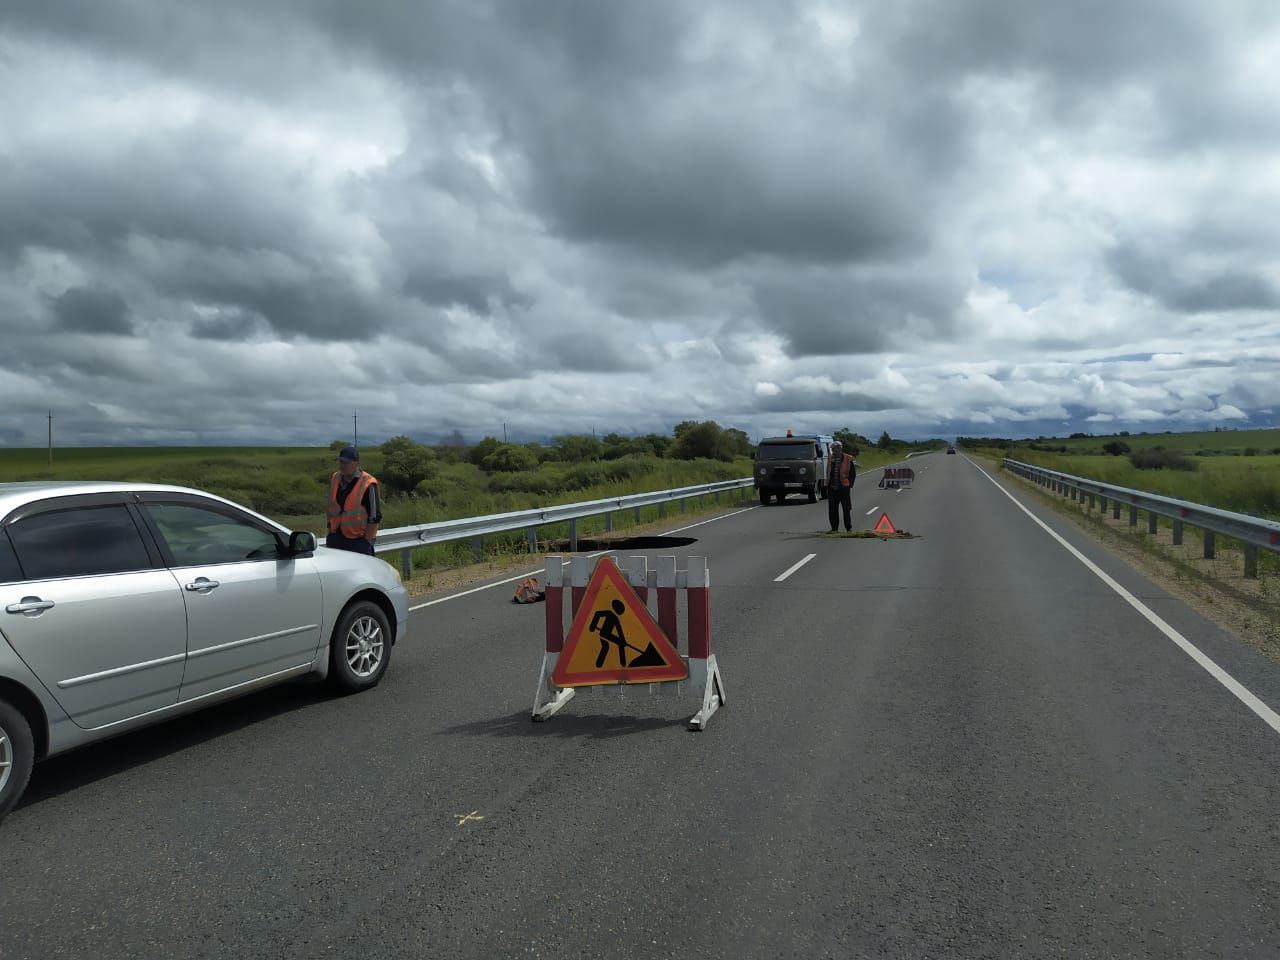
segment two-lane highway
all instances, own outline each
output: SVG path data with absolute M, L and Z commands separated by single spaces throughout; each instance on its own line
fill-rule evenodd
M 337 700 L 307 687 L 276 690 L 38 766 L 26 802 L 0 828 L 0 956 L 9 957 L 743 957 L 1264 957 L 1280 955 L 1280 840 L 1272 813 L 1280 786 L 1280 731 L 1169 637 L 1179 636 L 1271 710 L 1280 705 L 1280 671 L 1062 524 L 1019 487 L 988 476 L 965 457 L 916 457 L 916 488 L 902 493 L 875 488 L 876 473 L 858 478 L 854 523 L 869 529 L 883 509 L 917 540 L 827 539 L 826 503 L 755 507 L 683 530 L 674 545 L 641 553 L 708 556 L 713 586 L 713 636 L 729 700 L 702 734 L 683 727 L 694 706 L 637 690 L 581 695 L 544 725 L 529 720 L 542 644 L 543 607 L 510 605 L 511 585 L 467 593 L 417 610 L 384 684 L 369 694 Z M 1019 502 L 1081 554 L 1047 533 Z

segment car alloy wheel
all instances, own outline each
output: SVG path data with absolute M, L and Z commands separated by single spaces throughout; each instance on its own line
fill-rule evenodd
M 371 677 L 377 672 L 383 658 L 385 641 L 380 624 L 371 616 L 360 616 L 352 623 L 346 638 L 345 653 L 349 667 L 356 678 L 365 679 Z
M 14 764 L 14 751 L 11 739 L 4 727 L 0 725 L 0 794 L 2 794 L 12 775 Z

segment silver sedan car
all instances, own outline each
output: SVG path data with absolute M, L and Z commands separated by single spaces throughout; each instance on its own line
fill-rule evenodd
M 150 484 L 29 482 L 0 484 L 0 785 L 0 819 L 13 807 L 27 784 L 34 761 L 301 676 L 326 678 L 344 693 L 374 687 L 386 672 L 393 644 L 405 636 L 409 600 L 396 569 L 377 558 L 319 547 L 312 533 L 294 532 L 227 500 L 191 489 Z

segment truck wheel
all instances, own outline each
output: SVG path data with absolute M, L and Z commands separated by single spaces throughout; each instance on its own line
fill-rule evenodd
M 775 497 L 776 501 L 779 505 L 783 503 L 786 497 L 786 490 L 780 490 L 776 492 Z
M 771 496 L 770 492 L 764 489 L 760 489 L 759 494 L 760 504 L 764 506 L 768 505 Z
M 29 724 L 23 714 L 7 701 L 0 699 L 0 821 L 14 807 L 27 786 L 34 762 L 34 744 Z
M 815 489 L 812 487 L 808 487 L 806 491 L 808 499 L 808 502 L 812 504 L 817 502 L 817 495 Z
M 818 488 L 818 494 L 819 498 L 823 500 L 827 499 L 828 493 L 827 487 L 825 483 L 819 483 Z

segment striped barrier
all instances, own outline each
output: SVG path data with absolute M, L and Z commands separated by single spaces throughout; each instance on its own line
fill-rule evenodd
M 614 564 L 613 557 L 592 558 L 577 556 L 570 558 L 567 585 L 564 564 L 561 557 L 546 557 L 544 569 L 546 594 L 544 655 L 532 712 L 533 721 L 547 720 L 573 699 L 579 686 L 613 691 L 620 697 L 626 687 L 647 684 L 652 695 L 657 687 L 663 695 L 694 698 L 699 707 L 688 723 L 693 730 L 704 730 L 709 719 L 725 702 L 723 682 L 712 647 L 710 581 L 706 558 L 689 557 L 687 569 L 678 569 L 674 556 L 660 556 L 651 570 L 645 556 L 631 556 L 626 565 L 626 592 L 623 599 L 644 609 L 630 611 L 625 616 L 642 618 L 661 633 L 660 641 L 688 668 L 679 672 L 687 679 L 648 683 L 646 672 L 635 673 L 639 680 L 626 680 L 627 669 L 606 670 L 610 678 L 602 681 L 595 673 L 578 683 L 569 678 L 558 684 L 556 677 L 565 678 L 561 657 L 569 658 L 565 646 L 575 638 L 566 635 L 564 603 L 566 586 L 569 592 L 571 630 L 610 616 L 607 607 L 578 616 L 600 563 Z M 679 655 L 678 591 L 686 590 L 686 653 Z M 595 665 L 600 668 L 609 648 L 602 630 L 600 634 L 601 651 Z M 617 636 L 619 663 L 625 669 L 622 634 Z M 648 611 L 651 597 L 656 601 L 656 617 Z M 639 671 L 651 668 L 652 660 L 645 660 Z M 632 668 L 640 664 L 640 658 L 632 658 Z

